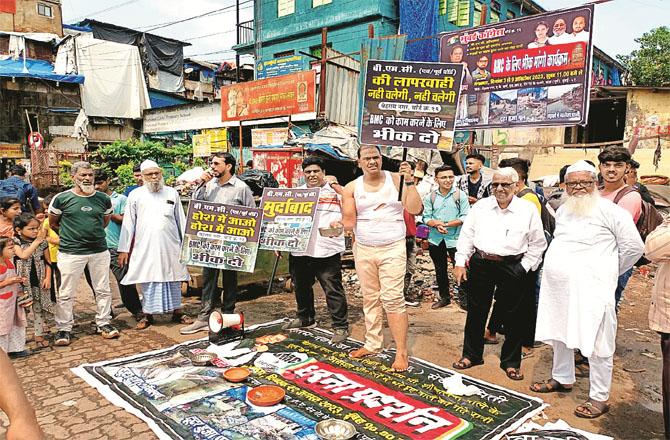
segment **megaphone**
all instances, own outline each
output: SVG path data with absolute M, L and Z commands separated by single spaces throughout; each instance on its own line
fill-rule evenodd
M 244 313 L 222 314 L 220 311 L 216 310 L 210 314 L 208 322 L 209 326 L 209 341 L 217 345 L 244 338 Z

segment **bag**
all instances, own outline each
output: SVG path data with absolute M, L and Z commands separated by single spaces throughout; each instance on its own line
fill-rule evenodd
M 656 208 L 650 203 L 641 198 L 641 213 L 636 224 L 637 229 L 643 241 L 645 241 L 648 235 L 660 225 L 663 223 L 663 218 Z M 620 190 L 613 201 L 616 205 L 626 194 L 633 192 L 639 192 L 636 188 L 628 186 Z
M 539 200 L 541 209 L 540 214 L 541 219 L 546 238 L 549 243 L 553 237 L 556 225 L 554 216 L 549 210 L 547 206 L 546 207 L 547 202 L 545 198 L 540 196 L 530 188 L 526 188 L 518 193 L 516 196 L 520 198 L 528 194 L 534 194 Z
M 255 197 L 261 197 L 263 192 L 263 188 L 267 187 L 274 188 L 278 188 L 279 184 L 273 175 L 268 171 L 257 169 L 250 169 L 245 171 L 237 177 L 248 185 Z
M 9 180 L 8 178 L 4 180 L 0 180 L 0 199 L 7 197 L 12 197 L 16 198 L 21 201 L 22 208 L 26 208 L 26 198 L 25 185 L 15 181 L 16 179 Z

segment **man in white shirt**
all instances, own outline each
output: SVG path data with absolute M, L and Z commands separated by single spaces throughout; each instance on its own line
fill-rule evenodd
M 575 40 L 571 34 L 566 32 L 567 26 L 565 20 L 562 18 L 558 18 L 553 25 L 553 35 L 549 39 L 549 43 L 552 45 L 556 45 L 568 43 L 575 41 Z
M 500 366 L 511 380 L 523 380 L 523 375 L 520 370 L 523 327 L 526 312 L 524 290 L 517 287 L 524 284 L 529 271 L 536 270 L 541 261 L 542 254 L 547 245 L 539 213 L 534 204 L 514 196 L 519 176 L 513 168 L 502 168 L 495 171 L 491 185 L 493 196 L 482 200 L 473 205 L 462 227 L 457 246 L 454 276 L 457 283 L 468 280 L 468 309 L 462 358 L 452 366 L 460 370 L 483 364 L 484 331 L 494 292 L 500 304 L 502 315 L 502 323 L 507 330 L 500 357 Z M 465 266 L 468 259 L 470 268 L 467 276 Z
M 588 43 L 589 39 L 589 33 L 585 30 L 586 24 L 585 17 L 581 16 L 577 16 L 573 21 L 572 26 L 572 33 L 573 41 L 576 41 Z
M 285 325 L 284 329 L 316 327 L 313 285 L 317 279 L 325 294 L 333 325 L 333 335 L 330 342 L 335 344 L 344 341 L 348 336 L 348 307 L 342 280 L 341 253 L 345 251 L 340 197 L 332 186 L 340 186 L 335 183 L 331 184 L 326 181 L 323 161 L 319 157 L 311 156 L 303 160 L 302 167 L 306 184 L 298 188 L 320 188 L 319 198 L 313 227 L 307 249 L 303 253 L 292 252 L 289 257 L 289 266 L 294 286 L 297 306 L 297 317 Z M 339 234 L 325 236 L 320 233 L 319 228 L 340 228 Z
M 617 284 L 618 275 L 631 268 L 644 252 L 643 244 L 635 225 L 626 211 L 598 194 L 595 168 L 584 161 L 580 161 L 568 168 L 566 175 L 567 200 L 558 211 L 554 238 L 546 254 L 539 299 L 536 339 L 553 346 L 553 360 L 551 380 L 531 385 L 531 391 L 542 393 L 570 391 L 575 381 L 574 349 L 578 349 L 589 360 L 590 368 L 589 374 L 590 384 L 589 399 L 575 409 L 576 416 L 586 418 L 596 418 L 607 412 L 611 384 L 617 327 L 616 303 L 612 293 Z

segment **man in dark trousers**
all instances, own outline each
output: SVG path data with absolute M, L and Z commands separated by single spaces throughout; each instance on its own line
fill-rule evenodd
M 296 302 L 298 307 L 297 317 L 285 325 L 284 329 L 312 327 L 316 325 L 316 313 L 314 305 L 313 283 L 318 280 L 324 292 L 333 327 L 332 343 L 343 342 L 348 336 L 348 307 L 342 280 L 341 254 L 346 249 L 343 231 L 341 205 L 341 198 L 336 189 L 340 189 L 338 184 L 327 183 L 323 161 L 319 157 L 311 156 L 303 160 L 302 167 L 306 184 L 297 188 L 320 188 L 319 198 L 311 234 L 307 249 L 302 253 L 294 252 L 289 255 L 290 270 L 295 289 Z M 319 231 L 323 228 L 338 229 L 338 232 L 323 234 Z

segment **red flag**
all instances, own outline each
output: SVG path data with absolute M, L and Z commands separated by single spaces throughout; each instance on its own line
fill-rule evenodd
M 16 0 L 0 0 L 0 13 L 5 13 L 16 14 Z

